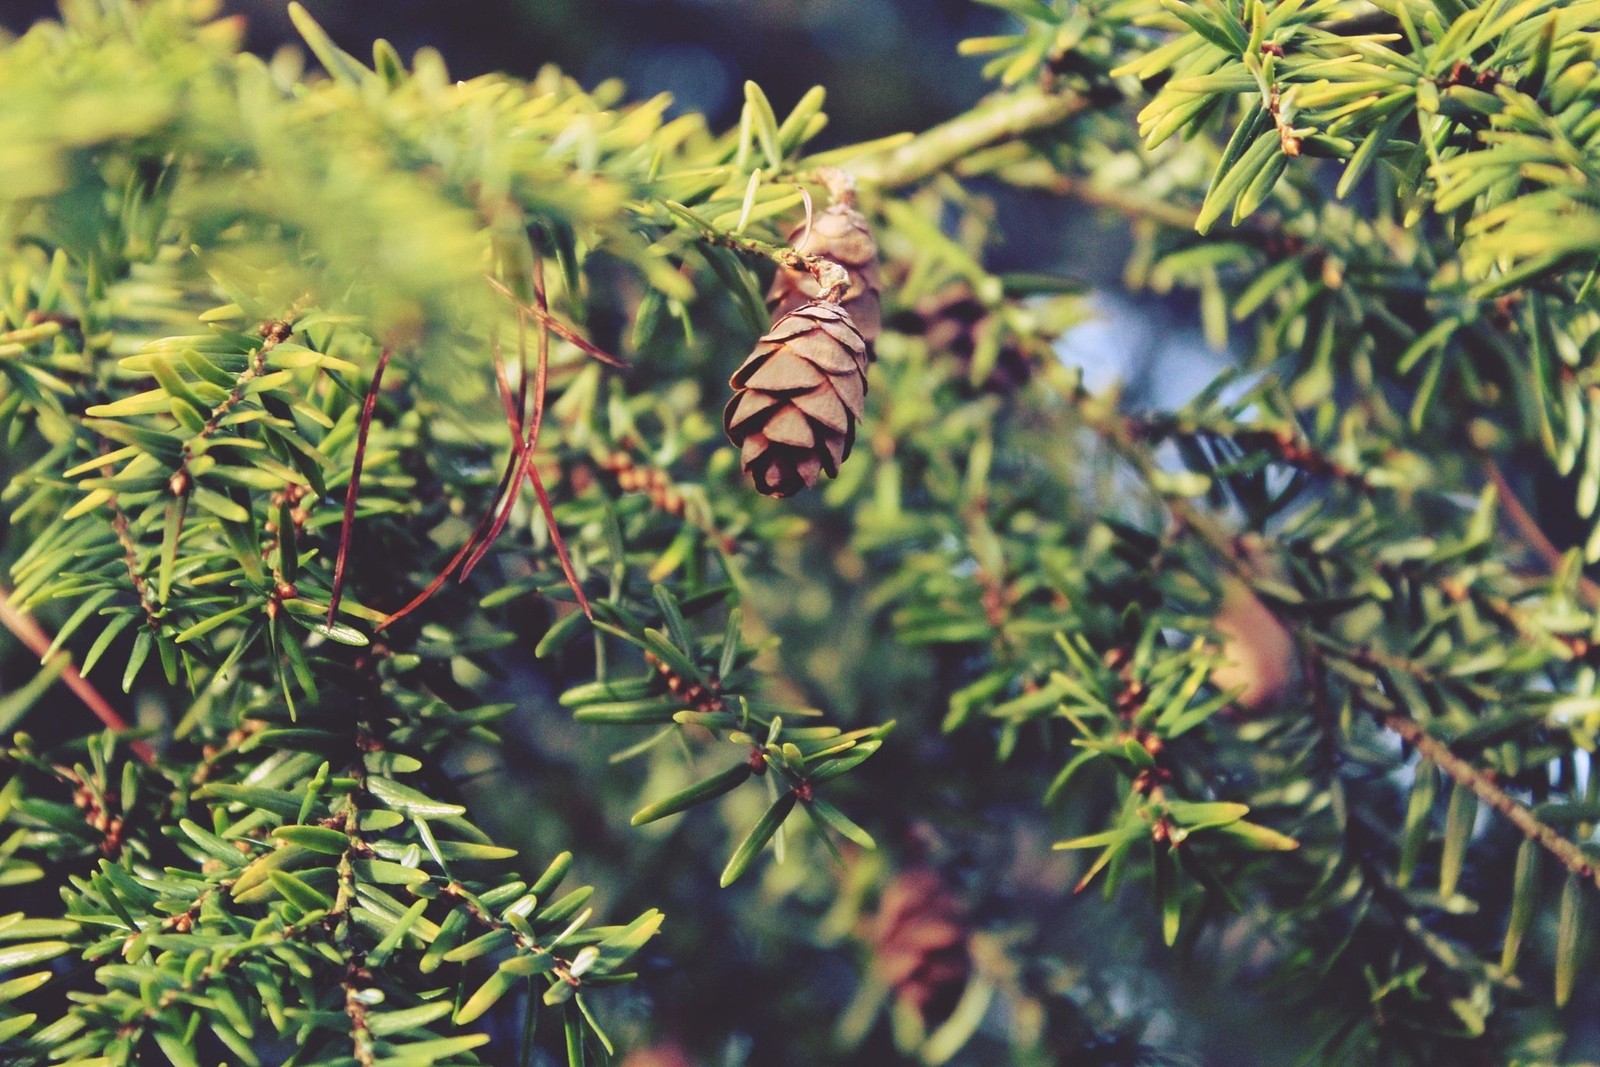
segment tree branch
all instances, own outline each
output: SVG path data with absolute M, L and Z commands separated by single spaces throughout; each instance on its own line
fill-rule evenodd
M 1479 798 L 1499 812 L 1528 838 L 1552 854 L 1567 870 L 1600 886 L 1600 870 L 1582 848 L 1539 819 L 1530 808 L 1510 795 L 1494 781 L 1490 773 L 1479 769 L 1453 752 L 1447 743 L 1427 733 L 1419 722 L 1397 711 L 1375 712 L 1374 716 L 1379 723 L 1399 736 L 1458 783 L 1471 789 Z
M 1521 833 L 1553 855 L 1567 870 L 1600 886 L 1600 869 L 1582 848 L 1539 819 L 1530 808 L 1499 787 L 1489 771 L 1481 770 L 1453 752 L 1447 743 L 1428 734 L 1421 724 L 1396 708 L 1367 707 L 1370 714 L 1382 726 L 1390 730 L 1512 823 Z M 1174 520 L 1195 533 L 1225 567 L 1247 583 L 1256 577 L 1254 565 L 1236 551 L 1234 538 L 1186 500 L 1162 497 Z M 1113 411 L 1086 419 L 1090 426 L 1146 479 L 1155 471 L 1155 463 L 1141 443 L 1136 424 Z M 1413 661 L 1367 648 L 1360 651 L 1357 658 L 1383 668 L 1406 671 L 1426 681 L 1442 684 L 1447 680 Z M 1302 649 L 1320 659 L 1330 653 L 1318 642 L 1316 632 L 1300 624 Z M 1508 500 L 1515 500 L 1491 460 L 1491 474 Z M 1530 538 L 1548 543 L 1548 539 L 1532 524 Z
M 361 410 L 351 475 L 347 488 L 327 616 L 327 625 L 331 628 L 334 624 L 342 595 L 348 556 L 359 495 L 359 487 L 372 419 L 374 414 L 384 372 L 391 358 L 391 347 L 385 346 L 382 350 Z
M 929 130 L 877 160 L 851 167 L 857 181 L 887 190 L 913 184 L 944 170 L 976 150 L 1056 126 L 1091 107 L 1088 100 L 1075 94 L 1049 94 L 1035 88 L 1001 95 L 965 114 Z
M 1484 455 L 1482 465 L 1485 473 L 1497 490 L 1507 517 L 1532 550 L 1553 570 L 1559 569 L 1563 562 L 1563 553 L 1553 542 L 1522 503 L 1501 467 L 1491 456 Z M 1585 603 L 1591 608 L 1600 607 L 1600 584 L 1580 574 L 1578 582 L 1578 589 Z
M 53 643 L 52 639 L 31 616 L 17 608 L 10 599 L 9 591 L 0 586 L 0 623 L 44 662 Z M 127 733 L 132 728 L 98 691 L 81 674 L 73 664 L 68 663 L 62 670 L 61 680 L 100 721 L 114 733 Z M 129 742 L 129 748 L 143 762 L 153 765 L 155 761 L 154 751 L 145 741 L 136 740 Z M 56 652 L 58 656 L 69 655 L 63 650 Z

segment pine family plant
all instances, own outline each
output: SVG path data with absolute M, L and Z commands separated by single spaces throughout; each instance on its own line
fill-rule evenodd
M 1599 6 L 1553 0 L 989 0 L 1006 32 L 965 42 L 999 84 L 957 119 L 917 134 L 824 149 L 821 89 L 780 118 L 753 83 L 734 130 L 559 74 L 452 80 L 438 54 L 351 56 L 292 7 L 317 71 L 240 52 L 240 27 L 199 0 L 71 0 L 62 17 L 0 47 L 0 434 L 4 434 L 0 855 L 0 1049 L 13 1064 L 603 1064 L 653 1030 L 746 1032 L 758 1064 L 841 1062 L 1080 1063 L 1564 1063 L 1579 1058 L 1597 866 L 1600 589 L 1584 572 L 1600 555 Z M 1080 199 L 1129 224 L 1131 288 L 1191 293 L 1208 338 L 1236 364 L 1177 409 L 1140 409 L 1059 360 L 1058 337 L 1093 312 L 1071 275 L 994 273 L 991 191 Z M 855 996 L 826 1024 L 785 1013 L 786 988 L 764 982 L 750 1020 L 640 1019 L 637 970 L 717 971 L 773 917 L 803 960 L 856 943 Z M 472 776 L 497 751 L 578 768 L 527 813 L 472 790 Z M 742 887 L 666 915 L 667 871 Z M 636 892 L 566 886 L 573 864 L 659 895 L 634 911 L 611 907 Z M 1211 999 L 1253 985 L 1259 1016 Z M 573 843 L 531 856 L 507 841 Z

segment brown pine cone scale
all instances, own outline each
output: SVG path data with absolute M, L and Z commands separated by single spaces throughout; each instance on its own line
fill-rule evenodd
M 841 201 L 815 215 L 808 233 L 802 223 L 789 234 L 789 240 L 798 253 L 826 258 L 844 266 L 850 282 L 840 300 L 869 348 L 882 329 L 881 296 L 882 280 L 877 247 L 866 217 L 849 203 Z M 768 294 L 768 306 L 778 317 L 822 296 L 821 284 L 808 271 L 779 267 Z M 803 235 L 804 243 L 794 243 Z
M 823 472 L 832 478 L 853 447 L 857 421 L 863 416 L 866 390 L 866 344 L 847 312 L 837 304 L 812 301 L 781 317 L 729 380 L 735 392 L 724 411 L 724 424 L 730 439 L 741 450 L 740 463 L 763 494 L 785 496 L 815 485 Z

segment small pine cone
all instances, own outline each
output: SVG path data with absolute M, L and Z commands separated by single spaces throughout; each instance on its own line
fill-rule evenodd
M 946 353 L 953 356 L 961 373 L 961 380 L 966 383 L 977 347 L 978 332 L 992 315 L 991 309 L 981 302 L 966 282 L 956 282 L 919 301 L 914 312 L 896 325 L 911 333 L 921 333 L 929 350 L 936 353 Z M 1017 391 L 1032 379 L 1034 368 L 1029 356 L 1013 343 L 1003 341 L 994 367 L 977 388 L 982 391 L 1005 395 Z
M 1210 680 L 1218 689 L 1236 691 L 1236 708 L 1247 715 L 1267 711 L 1295 686 L 1299 673 L 1299 660 L 1294 640 L 1282 621 L 1241 581 L 1229 579 L 1224 583 L 1222 599 L 1212 624 L 1221 638 L 1223 661 L 1210 672 Z
M 693 1063 L 684 1049 L 675 1043 L 668 1042 L 634 1050 L 622 1062 L 621 1067 L 693 1067 Z
M 867 935 L 874 952 L 877 971 L 900 999 L 910 1004 L 926 1020 L 944 1017 L 952 1009 L 971 972 L 970 931 L 961 904 L 934 869 L 917 867 L 900 872 L 884 889 L 877 914 Z
M 883 287 L 877 247 L 866 218 L 848 202 L 841 200 L 813 217 L 811 227 L 802 244 L 793 244 L 805 229 L 804 222 L 789 234 L 789 241 L 799 253 L 819 256 L 835 261 L 845 268 L 850 281 L 841 301 L 868 347 L 870 359 L 871 347 L 882 329 L 881 292 Z M 769 290 L 767 303 L 774 316 L 779 317 L 821 297 L 823 288 L 809 272 L 780 267 Z
M 780 317 L 729 381 L 735 392 L 724 410 L 724 424 L 731 441 L 741 449 L 740 462 L 761 493 L 782 497 L 815 485 L 822 471 L 832 478 L 853 447 L 857 422 L 864 414 L 867 358 L 864 340 L 841 305 L 812 301 Z

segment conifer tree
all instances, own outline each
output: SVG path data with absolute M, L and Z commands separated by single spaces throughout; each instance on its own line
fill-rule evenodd
M 61 17 L 0 45 L 0 625 L 0 1044 L 6 1064 L 124 1064 L 827 1063 L 1571 1063 L 1583 1058 L 1597 861 L 1600 620 L 1600 350 L 1600 7 L 1556 0 L 994 0 L 1007 32 L 964 42 L 996 85 L 950 122 L 884 140 L 823 149 L 820 87 L 780 117 L 753 82 L 733 129 L 558 72 L 454 80 L 436 52 L 349 54 L 291 5 L 308 56 L 253 57 L 208 0 L 66 0 Z M 993 271 L 995 189 L 1080 200 L 1128 224 L 1130 288 L 1191 293 L 1207 338 L 1233 365 L 1180 407 L 1143 411 L 1060 358 L 1060 336 L 1094 311 L 1074 277 Z

